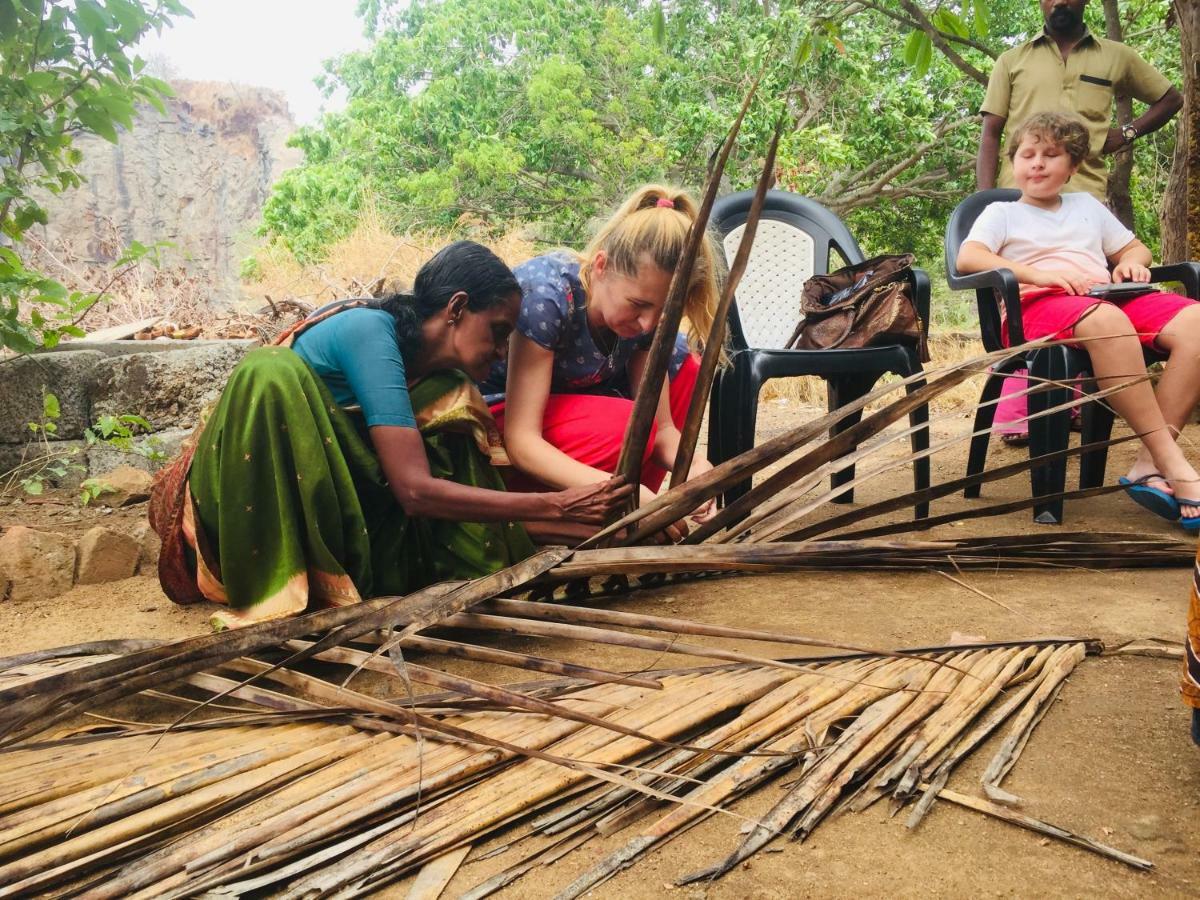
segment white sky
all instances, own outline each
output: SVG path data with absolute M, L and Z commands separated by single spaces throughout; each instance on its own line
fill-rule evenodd
M 181 18 L 160 36 L 152 34 L 139 45 L 138 54 L 151 61 L 158 56 L 168 63 L 173 77 L 194 80 L 228 81 L 255 86 L 263 86 L 283 91 L 297 123 L 310 124 L 323 108 L 336 110 L 344 101 L 341 97 L 324 98 L 313 83 L 325 60 L 368 45 L 355 12 L 357 0 L 184 0 L 194 18 Z

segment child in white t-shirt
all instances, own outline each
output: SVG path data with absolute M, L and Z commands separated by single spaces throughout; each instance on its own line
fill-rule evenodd
M 1200 498 L 1200 477 L 1179 448 L 1175 439 L 1200 397 L 1200 304 L 1180 295 L 1153 291 L 1125 300 L 1102 300 L 1086 295 L 1094 286 L 1118 282 L 1150 282 L 1151 252 L 1100 203 L 1086 193 L 1061 194 L 1061 189 L 1088 153 L 1088 131 L 1080 118 L 1066 113 L 1041 113 L 1030 118 L 1012 133 L 1007 151 L 1021 196 L 1017 202 L 993 203 L 980 214 L 958 253 L 957 269 L 964 274 L 999 268 L 1011 269 L 1021 285 L 1022 322 L 1025 339 L 1083 337 L 1099 387 L 1113 387 L 1144 371 L 1143 344 L 1170 355 L 1156 391 L 1144 380 L 1109 395 L 1108 402 L 1142 438 L 1143 448 L 1122 482 L 1139 504 L 1191 530 L 1200 528 Z

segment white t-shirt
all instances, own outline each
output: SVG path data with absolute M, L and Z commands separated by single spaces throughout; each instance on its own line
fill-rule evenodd
M 1106 259 L 1135 239 L 1135 235 L 1128 229 L 1097 199 L 1086 193 L 1061 194 L 1061 204 L 1057 210 L 1051 211 L 1023 202 L 995 202 L 986 207 L 974 223 L 965 241 L 978 241 L 992 252 L 1014 262 L 1046 270 L 1058 269 L 1077 272 L 1100 284 L 1112 282 Z

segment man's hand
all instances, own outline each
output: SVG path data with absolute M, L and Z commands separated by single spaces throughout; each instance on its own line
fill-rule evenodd
M 1147 267 L 1137 262 L 1119 262 L 1112 271 L 1113 282 L 1126 282 L 1149 283 L 1151 279 L 1151 273 Z
M 1028 283 L 1040 287 L 1054 287 L 1061 288 L 1069 294 L 1083 297 L 1097 282 L 1077 272 L 1065 270 L 1050 270 L 1030 269 Z
M 1130 146 L 1119 128 L 1110 128 L 1107 135 L 1105 142 L 1102 148 L 1102 155 L 1110 155 Z

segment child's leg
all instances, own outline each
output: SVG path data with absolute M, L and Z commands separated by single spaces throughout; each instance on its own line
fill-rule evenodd
M 1165 324 L 1153 321 L 1143 321 L 1139 315 L 1140 307 L 1126 310 L 1137 331 L 1158 335 L 1153 340 L 1155 347 L 1170 354 L 1166 368 L 1158 382 L 1156 396 L 1166 422 L 1178 435 L 1200 399 L 1200 304 L 1175 295 L 1166 294 L 1148 298 L 1157 299 L 1174 310 Z
M 1028 421 L 1023 421 L 1028 415 L 1027 395 L 1019 393 L 1029 386 L 1026 378 L 1028 371 L 1023 368 L 1015 371 L 1005 378 L 1002 386 L 1000 399 L 995 410 L 992 432 L 1000 435 L 1006 440 L 1015 442 L 1014 438 L 1019 439 L 1023 442 L 1028 440 Z
M 1165 476 L 1168 485 L 1178 496 L 1191 498 L 1194 493 L 1200 493 L 1200 477 L 1185 458 L 1169 428 L 1148 381 L 1142 380 L 1108 396 L 1107 401 L 1113 408 L 1141 438 L 1145 452 L 1140 454 L 1128 477 L 1135 479 L 1157 472 Z M 1145 364 L 1135 326 L 1124 312 L 1111 304 L 1100 303 L 1074 325 L 1074 336 L 1087 340 L 1084 345 L 1090 357 L 1097 384 L 1102 390 L 1118 386 L 1145 375 Z M 1182 514 L 1190 517 L 1200 514 L 1200 508 L 1185 507 Z

